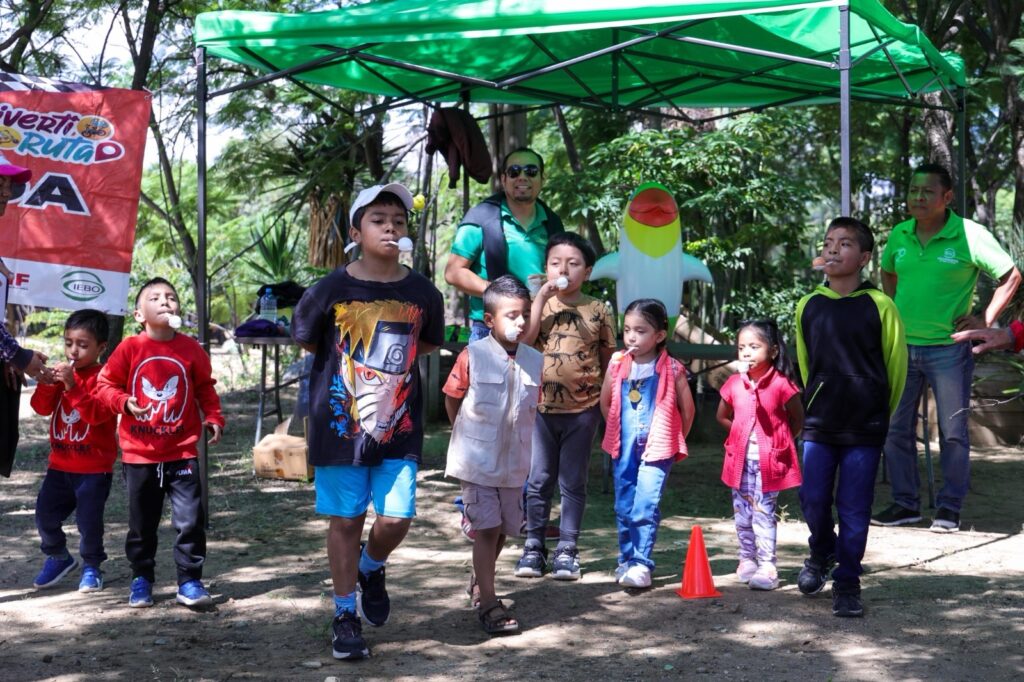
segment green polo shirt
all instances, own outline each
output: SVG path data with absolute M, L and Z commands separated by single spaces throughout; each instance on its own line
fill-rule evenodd
M 525 284 L 529 275 L 545 273 L 544 255 L 548 240 L 548 235 L 544 223 L 547 216 L 542 206 L 537 202 L 534 220 L 525 231 L 509 209 L 504 199 L 501 204 L 501 215 L 504 233 L 508 249 L 508 272 Z M 458 229 L 451 250 L 453 254 L 463 257 L 470 261 L 470 270 L 485 280 L 489 280 L 485 260 L 483 245 L 483 230 L 480 226 L 472 224 L 461 224 Z M 483 303 L 481 298 L 470 296 L 470 319 L 483 321 Z
M 987 229 L 971 220 L 966 220 L 950 211 L 945 226 L 923 246 L 916 236 L 914 219 L 900 223 L 893 228 L 881 260 L 882 269 L 898 276 L 895 303 L 904 322 L 908 344 L 928 346 L 952 344 L 950 337 L 954 330 L 954 320 L 970 311 L 978 275 L 982 270 L 997 281 L 1014 267 L 1013 260 Z

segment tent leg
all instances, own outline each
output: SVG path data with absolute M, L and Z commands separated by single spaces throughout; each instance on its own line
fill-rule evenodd
M 206 152 L 207 95 L 205 47 L 198 47 L 195 52 L 195 60 L 197 71 L 196 102 L 197 106 L 197 208 L 196 307 L 198 340 L 205 351 L 209 353 L 208 324 L 207 314 L 208 306 L 207 296 L 206 253 Z M 198 440 L 198 450 L 201 503 L 206 528 L 211 528 L 209 511 L 207 442 L 204 428 L 203 437 Z
M 966 153 L 967 137 L 966 114 L 966 89 L 958 88 L 956 94 L 956 101 L 957 155 L 957 167 L 956 171 L 957 185 L 957 208 L 959 215 L 967 217 L 967 185 L 966 181 L 967 169 Z
M 850 12 L 848 4 L 839 8 L 840 16 L 840 38 L 839 61 L 840 89 L 840 130 L 841 164 L 841 214 L 846 217 L 851 215 L 851 156 L 850 133 L 850 71 L 851 67 L 850 52 Z

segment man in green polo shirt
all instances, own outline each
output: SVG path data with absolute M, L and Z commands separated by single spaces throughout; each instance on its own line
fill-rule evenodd
M 969 486 L 969 461 L 968 410 L 974 360 L 969 343 L 955 343 L 950 337 L 954 331 L 992 325 L 1014 294 L 1022 278 L 1011 258 L 986 228 L 949 210 L 953 196 L 951 176 L 943 166 L 928 163 L 915 169 L 908 193 L 908 211 L 913 218 L 894 226 L 881 261 L 883 290 L 894 300 L 904 323 L 909 354 L 906 387 L 891 421 L 884 449 L 894 503 L 871 519 L 874 525 L 898 526 L 921 521 L 916 439 L 917 407 L 924 380 L 934 392 L 939 427 L 943 484 L 936 501 L 938 507 L 930 529 L 939 533 L 959 530 L 961 507 Z M 1000 282 L 984 312 L 984 323 L 969 315 L 977 279 L 981 271 Z
M 461 292 L 470 296 L 471 342 L 487 336 L 489 331 L 483 323 L 482 293 L 489 283 L 503 274 L 511 274 L 529 288 L 531 274 L 543 279 L 545 249 L 550 235 L 564 230 L 557 215 L 538 199 L 544 181 L 542 157 L 531 149 L 520 148 L 507 155 L 502 164 L 501 178 L 502 190 L 469 211 L 456 234 L 445 270 L 445 280 Z

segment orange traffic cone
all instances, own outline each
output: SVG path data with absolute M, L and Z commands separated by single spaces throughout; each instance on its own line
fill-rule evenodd
M 676 593 L 684 599 L 690 599 L 718 597 L 722 595 L 715 588 L 701 528 L 698 524 L 692 528 L 690 541 L 685 562 L 681 587 Z

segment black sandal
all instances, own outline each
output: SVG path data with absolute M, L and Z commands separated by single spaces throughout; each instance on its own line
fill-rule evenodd
M 493 605 L 486 609 L 478 608 L 478 617 L 484 630 L 488 634 L 497 634 L 518 632 L 520 627 L 518 622 L 505 606 L 499 598 Z

